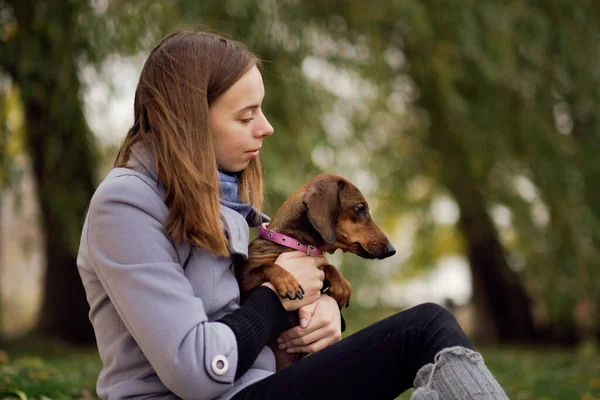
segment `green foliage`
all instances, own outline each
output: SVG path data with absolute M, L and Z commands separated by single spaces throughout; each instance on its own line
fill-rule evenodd
M 0 74 L 0 189 L 8 186 L 15 180 L 19 173 L 15 169 L 14 161 L 17 156 L 22 153 L 24 149 L 23 118 L 22 106 L 19 97 L 18 89 L 13 86 L 9 80 L 3 79 Z
M 600 305 L 600 191 L 597 185 L 600 169 L 597 105 L 599 101 L 600 16 L 594 0 L 510 1 L 464 2 L 382 1 L 375 7 L 365 2 L 344 2 L 339 0 L 266 2 L 258 0 L 222 1 L 75 1 L 65 3 L 49 1 L 1 3 L 0 65 L 9 76 L 14 72 L 52 78 L 58 85 L 69 81 L 69 69 L 91 65 L 100 69 L 111 54 L 146 54 L 165 32 L 186 26 L 205 27 L 242 41 L 263 58 L 266 89 L 265 111 L 275 128 L 275 135 L 265 142 L 263 162 L 268 192 L 267 213 L 272 213 L 288 194 L 321 169 L 344 174 L 366 191 L 377 221 L 389 232 L 395 232 L 410 217 L 415 225 L 410 253 L 396 269 L 403 278 L 431 267 L 445 254 L 463 253 L 468 244 L 454 224 L 441 224 L 433 217 L 432 206 L 440 196 L 452 196 L 464 213 L 476 207 L 479 195 L 489 215 L 496 206 L 506 207 L 511 218 L 509 226 L 496 225 L 509 265 L 524 283 L 549 326 L 573 325 L 573 308 L 583 298 Z M 60 92 L 33 83 L 20 88 L 26 96 L 50 98 L 51 115 L 64 124 L 77 120 L 76 105 L 65 106 Z M 84 191 L 73 187 L 73 192 L 55 194 L 51 205 L 66 222 L 70 246 L 76 247 L 79 224 L 65 205 L 70 196 Z M 344 272 L 363 283 L 373 279 L 362 260 L 344 259 Z M 84 149 L 87 144 L 64 139 L 48 146 L 53 160 L 61 160 L 67 143 Z M 24 28 L 48 40 L 31 40 L 20 55 L 14 39 Z M 470 192 L 451 185 L 449 175 L 458 176 Z M 0 129 L 0 156 L 6 153 L 5 129 Z M 16 23 L 25 14 L 30 24 Z
M 409 262 L 413 266 L 435 264 L 439 226 L 430 216 L 431 201 L 448 187 L 464 212 L 474 207 L 473 198 L 452 187 L 448 173 L 456 175 L 482 195 L 487 207 L 505 205 L 512 214 L 511 225 L 501 236 L 508 260 L 523 260 L 511 265 L 520 275 L 530 293 L 545 308 L 545 315 L 551 322 L 570 323 L 572 310 L 579 297 L 589 297 L 598 305 L 600 262 L 598 255 L 599 216 L 597 180 L 600 160 L 596 155 L 600 143 L 598 120 L 593 106 L 598 104 L 599 15 L 595 3 L 586 1 L 574 4 L 564 1 L 539 2 L 518 0 L 509 2 L 382 2 L 378 8 L 355 2 L 326 1 L 312 7 L 302 4 L 303 12 L 311 15 L 311 23 L 338 47 L 323 57 L 343 69 L 354 71 L 376 86 L 379 100 L 369 104 L 370 119 L 356 130 L 352 139 L 363 143 L 367 150 L 366 165 L 378 179 L 379 212 L 396 220 L 399 213 L 416 213 L 421 223 L 417 235 L 419 242 Z M 340 58 L 344 48 L 338 44 L 345 38 L 356 48 L 362 41 L 369 43 L 370 57 L 364 61 Z M 430 186 L 425 195 L 415 196 L 412 184 L 416 180 L 425 180 Z M 517 181 L 529 181 L 534 195 L 523 194 Z M 333 28 L 333 20 L 345 27 L 341 32 Z

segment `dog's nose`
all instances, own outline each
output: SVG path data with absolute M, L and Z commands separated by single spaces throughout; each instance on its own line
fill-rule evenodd
M 395 248 L 392 245 L 388 240 L 388 242 L 386 247 L 386 251 L 385 258 L 393 256 L 396 252 Z

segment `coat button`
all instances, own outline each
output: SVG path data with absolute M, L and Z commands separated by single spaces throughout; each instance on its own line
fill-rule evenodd
M 227 358 L 225 356 L 221 355 L 216 355 L 213 359 L 211 363 L 211 367 L 214 373 L 218 375 L 223 375 L 227 372 L 229 367 Z

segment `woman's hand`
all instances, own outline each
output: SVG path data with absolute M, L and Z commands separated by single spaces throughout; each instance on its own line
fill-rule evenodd
M 291 273 L 298 281 L 304 291 L 303 299 L 288 300 L 290 299 L 280 297 L 282 304 L 287 311 L 295 311 L 306 305 L 313 303 L 320 297 L 320 292 L 323 286 L 323 282 L 325 275 L 321 268 L 328 263 L 327 258 L 320 256 L 309 256 L 303 252 L 295 251 L 280 254 L 275 263 Z M 273 286 L 268 282 L 263 284 L 275 291 Z
M 283 333 L 277 340 L 279 349 L 285 349 L 287 353 L 295 353 L 299 352 L 308 353 L 314 353 L 328 346 L 337 342 L 341 339 L 341 317 L 339 308 L 335 300 L 327 295 L 323 295 L 315 302 L 299 309 L 300 325 L 290 329 Z

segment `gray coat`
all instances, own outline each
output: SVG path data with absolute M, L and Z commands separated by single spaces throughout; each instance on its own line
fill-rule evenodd
M 114 168 L 99 186 L 90 203 L 83 229 L 77 263 L 91 309 L 90 318 L 95 330 L 99 352 L 103 365 L 97 384 L 98 395 L 104 399 L 139 399 L 152 397 L 158 399 L 228 399 L 244 387 L 274 373 L 275 363 L 273 352 L 265 346 L 251 368 L 239 380 L 234 380 L 238 358 L 236 338 L 228 325 L 215 321 L 240 307 L 239 288 L 231 268 L 231 258 L 213 257 L 206 251 L 187 242 L 176 245 L 163 227 L 169 211 L 164 201 L 164 188 L 158 182 L 152 154 L 140 146 L 134 147 L 129 168 Z M 233 253 L 247 258 L 248 240 L 248 224 L 240 214 L 221 205 L 221 213 Z

